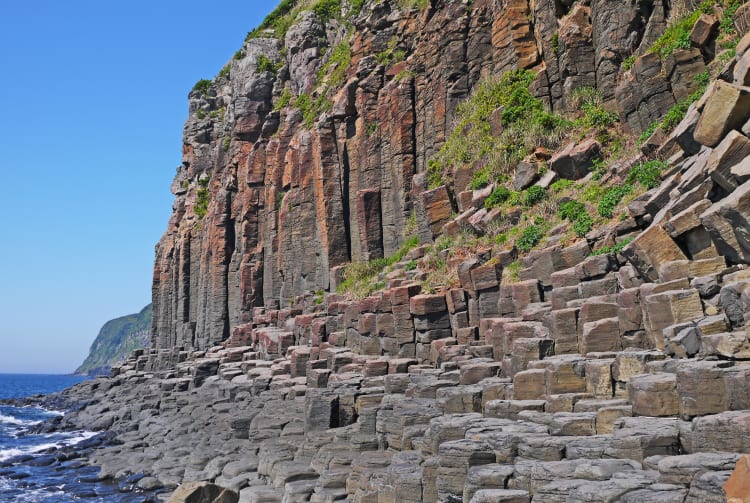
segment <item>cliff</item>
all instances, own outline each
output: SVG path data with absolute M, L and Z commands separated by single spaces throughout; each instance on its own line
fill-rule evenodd
M 576 90 L 597 89 L 605 110 L 618 110 L 624 129 L 637 136 L 695 88 L 693 77 L 706 69 L 699 49 L 681 50 L 664 75 L 660 59 L 649 50 L 665 29 L 667 18 L 686 11 L 684 1 L 573 2 L 516 0 L 343 2 L 327 1 L 283 2 L 255 32 L 213 80 L 199 82 L 189 96 L 189 116 L 184 129 L 183 161 L 172 185 L 175 207 L 166 232 L 157 247 L 153 286 L 155 347 L 206 348 L 228 338 L 237 326 L 253 321 L 254 307 L 291 307 L 296 297 L 337 286 L 336 266 L 392 256 L 412 233 L 429 243 L 459 206 L 457 199 L 469 176 L 488 162 L 480 156 L 452 165 L 446 193 L 422 194 L 429 188 L 424 175 L 455 127 L 458 107 L 488 78 L 519 68 L 532 71 L 531 92 L 553 113 L 566 113 L 579 107 Z
M 183 482 L 210 481 L 240 493 L 228 496 L 241 501 L 457 502 L 624 501 L 720 502 L 744 497 L 750 436 L 750 138 L 750 3 L 728 0 L 694 2 L 638 1 L 322 1 L 283 1 L 214 80 L 200 81 L 191 93 L 183 160 L 174 183 L 175 205 L 167 233 L 157 247 L 152 349 L 136 352 L 107 378 L 78 386 L 86 403 L 62 419 L 70 428 L 124 431 L 119 444 L 96 454 L 102 476 L 126 476 L 136 465 L 148 488 L 178 489 L 174 502 L 222 490 L 216 486 Z
M 112 366 L 121 363 L 135 350 L 148 347 L 150 340 L 150 329 L 152 321 L 152 307 L 150 303 L 138 313 L 116 318 L 107 322 L 103 325 L 91 346 L 88 355 L 82 364 L 75 370 L 74 374 L 87 375 L 108 375 Z

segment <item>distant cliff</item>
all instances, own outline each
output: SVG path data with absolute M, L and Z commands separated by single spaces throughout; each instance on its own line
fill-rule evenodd
M 111 366 L 124 360 L 133 350 L 147 346 L 150 339 L 150 329 L 152 318 L 152 307 L 150 303 L 138 313 L 116 318 L 105 323 L 100 330 L 98 335 L 90 348 L 89 354 L 83 363 L 76 369 L 75 374 L 93 375 L 108 374 Z

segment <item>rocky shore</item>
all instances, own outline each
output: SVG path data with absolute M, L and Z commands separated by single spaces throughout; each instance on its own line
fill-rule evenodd
M 750 403 L 744 322 L 743 299 L 731 293 L 745 291 L 750 280 L 750 269 L 726 266 L 720 258 L 662 264 L 662 275 L 679 267 L 685 276 L 654 283 L 643 281 L 621 255 L 584 256 L 578 246 L 537 255 L 536 261 L 556 259 L 556 266 L 548 271 L 553 302 L 540 298 L 539 279 L 510 284 L 515 315 L 480 317 L 477 327 L 455 328 L 451 321 L 468 313 L 478 286 L 492 281 L 493 268 L 472 267 L 472 290 L 423 295 L 414 284 L 399 285 L 356 303 L 330 294 L 322 306 L 311 302 L 306 309 L 256 312 L 256 324 L 238 331 L 226 344 L 204 351 L 156 350 L 136 353 L 110 377 L 82 383 L 52 399 L 80 405 L 62 418 L 59 428 L 117 431 L 117 443 L 94 451 L 90 459 L 103 477 L 126 478 L 137 472 L 147 475 L 136 484 L 145 489 L 172 489 L 186 481 L 210 481 L 238 492 L 241 502 L 391 502 L 395 501 L 484 502 L 724 502 L 732 488 L 730 476 L 750 449 Z M 419 358 L 368 356 L 368 348 L 407 333 L 416 338 Z M 554 298 L 574 283 L 578 292 L 591 292 L 572 307 L 553 309 Z M 598 327 L 612 325 L 641 327 L 631 332 Z M 662 333 L 658 349 L 647 342 Z
M 750 4 L 710 5 L 683 2 L 685 17 L 662 2 L 445 1 L 428 3 L 366 2 L 350 17 L 354 31 L 326 10 L 277 12 L 273 22 L 290 21 L 284 37 L 275 38 L 273 24 L 255 33 L 214 81 L 199 82 L 191 94 L 182 163 L 172 188 L 176 199 L 168 230 L 158 245 L 153 284 L 154 318 L 151 350 L 137 352 L 108 377 L 86 382 L 51 398 L 75 405 L 55 427 L 115 432 L 117 441 L 93 451 L 89 459 L 102 477 L 122 480 L 139 473 L 136 487 L 168 495 L 185 482 L 214 483 L 233 492 L 203 489 L 205 501 L 401 503 L 657 502 L 698 503 L 749 501 L 750 405 L 750 163 L 750 25 Z M 534 70 L 530 86 L 514 89 L 532 109 L 568 113 L 581 88 L 600 95 L 596 119 L 611 125 L 583 131 L 553 152 L 535 143 L 528 158 L 491 175 L 483 169 L 498 159 L 464 156 L 437 172 L 445 141 L 468 142 L 474 126 L 449 131 L 485 74 L 505 74 L 517 68 Z M 489 118 L 489 143 L 517 125 L 502 105 L 478 104 Z M 632 155 L 602 157 L 615 148 L 616 115 L 626 131 L 648 137 Z M 340 288 L 353 264 L 374 265 L 366 294 Z M 664 55 L 668 23 L 685 31 Z M 718 57 L 719 41 L 734 45 Z M 471 237 L 474 248 L 457 246 Z M 665 126 L 670 111 L 676 124 Z

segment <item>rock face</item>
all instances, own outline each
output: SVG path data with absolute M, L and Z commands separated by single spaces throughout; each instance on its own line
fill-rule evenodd
M 99 375 L 109 375 L 111 366 L 123 362 L 134 350 L 147 348 L 151 341 L 152 307 L 150 303 L 138 313 L 114 319 L 107 322 L 100 330 L 90 349 L 89 354 L 82 364 L 76 369 L 75 374 Z
M 351 33 L 336 16 L 326 20 L 310 11 L 300 13 L 283 38 L 250 38 L 215 80 L 189 93 L 189 116 L 184 129 L 183 160 L 171 188 L 176 197 L 167 230 L 157 246 L 153 290 L 155 347 L 205 349 L 228 338 L 239 325 L 253 321 L 254 307 L 287 308 L 296 296 L 330 288 L 335 281 L 330 270 L 342 264 L 392 255 L 405 240 L 404 230 L 414 214 L 424 240 L 432 240 L 456 209 L 451 194 L 423 194 L 417 180 L 452 128 L 457 106 L 468 96 L 483 76 L 522 67 L 538 72 L 533 91 L 554 110 L 568 110 L 574 90 L 584 86 L 599 87 L 606 102 L 618 106 L 633 131 L 640 132 L 675 102 L 671 84 L 644 60 L 636 64 L 632 78 L 617 86 L 621 61 L 652 42 L 665 26 L 663 2 L 642 1 L 577 3 L 550 1 L 440 0 L 423 9 L 398 8 L 408 2 L 365 2 L 359 13 L 341 12 L 355 27 Z M 584 174 L 591 164 L 588 149 L 575 164 L 572 176 Z

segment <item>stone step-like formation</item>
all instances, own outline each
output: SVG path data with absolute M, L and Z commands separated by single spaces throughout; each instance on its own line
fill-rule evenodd
M 737 45 L 737 55 L 671 134 L 652 135 L 643 150 L 669 160 L 660 185 L 630 202 L 624 220 L 568 246 L 551 243 L 522 257 L 517 278 L 506 267 L 518 258 L 516 250 L 492 250 L 457 261 L 457 283 L 441 290 L 422 291 L 420 271 L 407 271 L 407 263 L 425 252 L 419 247 L 380 279 L 386 287 L 363 300 L 313 292 L 334 289 L 342 263 L 391 255 L 402 241 L 398 233 L 414 209 L 423 241 L 467 227 L 479 233 L 499 215 L 483 209 L 489 190 L 467 191 L 469 173 L 458 169 L 452 186 L 426 190 L 425 163 L 444 141 L 456 107 L 485 72 L 520 67 L 540 70 L 532 88 L 555 110 L 565 110 L 575 87 L 597 86 L 631 131 L 640 132 L 690 92 L 704 68 L 716 19 L 701 16 L 690 35 L 693 48 L 674 51 L 666 61 L 645 50 L 663 31 L 667 14 L 663 3 L 464 1 L 435 2 L 417 21 L 388 2 L 378 2 L 357 20 L 351 66 L 330 114 L 306 128 L 299 112 L 271 108 L 287 83 L 295 93 L 312 91 L 323 48 L 342 34 L 310 14 L 301 14 L 285 38 L 285 63 L 276 76 L 256 71 L 259 53 L 281 61 L 280 41 L 252 38 L 230 69 L 230 79 L 216 81 L 209 93 L 191 93 L 191 117 L 186 127 L 185 162 L 177 174 L 175 215 L 158 249 L 154 285 L 155 344 L 151 350 L 137 352 L 108 378 L 82 384 L 64 396 L 88 400 L 62 420 L 65 426 L 118 430 L 122 444 L 100 450 L 95 459 L 104 476 L 125 476 L 136 467 L 170 489 L 185 481 L 211 481 L 238 491 L 242 502 L 499 502 L 719 502 L 740 491 L 750 445 L 750 299 L 750 172 L 748 168 L 750 34 Z M 549 157 L 552 175 L 535 181 L 519 175 L 519 184 L 550 183 L 558 171 L 578 178 L 598 144 L 587 142 Z M 386 48 L 393 39 L 423 71 L 397 80 L 393 71 L 365 56 Z M 619 78 L 621 61 L 640 45 L 633 67 Z M 620 253 L 594 254 L 603 242 L 625 245 Z M 199 219 L 194 207 L 199 192 L 211 200 Z M 612 175 L 622 179 L 641 157 Z

